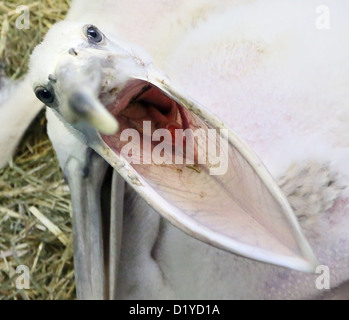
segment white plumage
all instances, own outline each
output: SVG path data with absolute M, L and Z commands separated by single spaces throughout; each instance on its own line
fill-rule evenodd
M 345 1 L 329 1 L 331 20 L 331 30 L 319 30 L 315 26 L 317 1 L 234 1 L 215 2 L 211 1 L 153 1 L 152 6 L 144 7 L 144 1 L 113 1 L 75 1 L 67 19 L 79 26 L 81 22 L 94 24 L 123 40 L 137 43 L 149 52 L 158 66 L 165 70 L 174 83 L 213 111 L 241 136 L 256 151 L 283 189 L 300 220 L 304 232 L 321 263 L 330 267 L 332 289 L 349 280 L 348 190 L 343 189 L 348 185 L 349 134 L 348 127 L 349 44 L 343 39 L 343 32 L 349 28 L 345 13 L 349 7 Z M 316 298 L 324 294 L 314 286 L 317 275 L 301 273 L 259 263 L 218 250 L 191 238 L 169 224 L 130 189 L 125 196 L 125 217 L 117 298 L 147 299 L 158 298 L 240 299 L 249 298 Z M 55 37 L 64 38 L 65 34 L 52 31 L 42 46 L 33 57 L 30 78 L 41 82 L 49 70 L 53 70 L 58 56 L 65 50 L 64 42 L 53 48 Z M 72 149 L 78 156 L 85 147 L 67 132 L 49 111 L 49 133 L 63 166 Z M 71 39 L 81 37 L 69 27 L 66 31 Z M 40 64 L 48 68 L 40 71 Z

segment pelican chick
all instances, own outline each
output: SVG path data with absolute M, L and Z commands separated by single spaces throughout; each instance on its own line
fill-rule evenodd
M 348 248 L 347 193 L 344 189 L 347 175 L 348 144 L 346 130 L 348 115 L 344 106 L 347 101 L 343 84 L 347 83 L 347 45 L 342 45 L 340 51 L 327 49 L 329 42 L 336 49 L 342 42 L 334 33 L 323 35 L 310 23 L 315 2 L 290 1 L 279 5 L 274 1 L 260 1 L 238 4 L 229 1 L 228 10 L 207 12 L 190 27 L 181 29 L 180 38 L 157 33 L 156 39 L 144 45 L 150 53 L 123 37 L 142 29 L 141 24 L 125 32 L 119 24 L 127 22 L 121 13 L 111 9 L 131 8 L 135 5 L 120 1 L 108 11 L 119 15 L 118 28 L 112 29 L 112 20 L 96 25 L 94 19 L 84 21 L 70 14 L 69 19 L 53 27 L 44 41 L 33 54 L 29 78 L 37 98 L 48 106 L 49 133 L 71 189 L 74 215 L 75 253 L 78 293 L 80 298 L 250 298 L 315 297 L 320 295 L 312 276 L 248 260 L 253 259 L 301 271 L 314 271 L 319 263 L 302 233 L 294 212 L 299 216 L 305 231 L 322 263 L 329 265 L 335 274 L 333 286 L 338 287 L 348 279 L 347 254 L 338 248 Z M 158 129 L 195 129 L 227 131 L 223 138 L 227 143 L 228 171 L 221 175 L 209 175 L 209 164 L 198 164 L 194 155 L 194 166 L 159 164 L 154 162 L 132 164 L 121 151 L 126 144 L 121 137 L 125 130 L 134 129 L 140 134 L 141 142 L 146 140 L 140 124 L 145 121 L 151 122 L 150 135 Z M 337 20 L 346 25 L 340 14 L 342 3 L 333 5 Z M 158 145 L 151 141 L 148 149 L 142 144 L 138 150 L 155 150 Z M 168 4 L 163 4 L 175 16 L 179 12 Z M 284 193 L 278 187 L 268 170 L 279 180 Z M 132 188 L 124 193 L 123 178 Z M 264 161 L 268 171 L 256 155 L 255 150 Z M 149 160 L 149 153 L 143 152 L 143 160 Z

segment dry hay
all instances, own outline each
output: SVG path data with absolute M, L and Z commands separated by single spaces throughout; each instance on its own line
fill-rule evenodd
M 0 299 L 75 299 L 75 290 L 71 236 L 71 207 L 69 191 L 64 181 L 51 144 L 46 134 L 45 119 L 42 113 L 35 121 L 26 134 L 11 164 L 0 171 Z M 47 30 L 57 21 L 63 19 L 71 1 L 65 0 L 43 0 L 39 1 L 19 0 L 0 1 L 0 24 L 1 28 L 0 51 L 1 63 L 7 75 L 13 79 L 17 79 L 26 72 L 28 59 L 32 50 L 42 39 Z M 30 30 L 20 30 L 15 27 L 16 18 L 21 14 L 16 13 L 16 8 L 21 5 L 28 5 L 30 9 Z M 26 265 L 30 271 L 30 290 L 16 290 L 16 281 L 19 275 L 15 271 L 18 265 Z

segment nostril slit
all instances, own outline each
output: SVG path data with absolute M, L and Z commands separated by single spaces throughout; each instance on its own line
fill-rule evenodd
M 73 56 L 77 56 L 78 54 L 74 48 L 70 48 L 68 52 L 69 52 L 69 54 Z
M 57 80 L 53 74 L 50 74 L 48 77 L 49 81 L 53 82 L 57 82 Z

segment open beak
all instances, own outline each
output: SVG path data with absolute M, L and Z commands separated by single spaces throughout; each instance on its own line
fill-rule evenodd
M 313 272 L 318 263 L 302 232 L 295 216 L 287 200 L 267 170 L 253 151 L 239 137 L 209 110 L 173 86 L 169 80 L 153 67 L 149 67 L 145 76 L 130 74 L 121 87 L 108 90 L 77 86 L 69 84 L 64 91 L 68 92 L 66 106 L 69 111 L 55 112 L 73 134 L 97 153 L 119 174 L 153 207 L 168 221 L 191 236 L 218 248 L 249 258 L 306 272 Z M 101 189 L 107 168 L 103 161 L 102 169 L 87 159 L 78 169 L 72 165 L 66 172 L 71 187 L 75 219 L 75 247 L 78 265 L 85 269 L 77 274 L 89 274 L 93 279 L 97 269 L 117 269 L 122 223 L 122 209 L 123 185 L 115 182 L 109 201 L 114 203 L 108 223 L 104 221 L 100 198 Z M 81 177 L 79 181 L 73 176 L 86 165 L 95 168 L 88 183 Z M 79 71 L 67 81 L 58 75 L 58 81 L 71 83 Z M 102 235 L 108 224 L 107 241 Z M 86 272 L 86 261 L 90 261 L 90 269 Z M 106 253 L 106 248 L 110 249 L 114 254 Z M 97 261 L 104 262 L 91 268 Z M 67 120 L 67 113 L 74 121 Z M 95 250 L 88 249 L 89 243 Z M 105 264 L 106 256 L 110 261 Z M 85 287 L 80 292 L 86 291 Z

